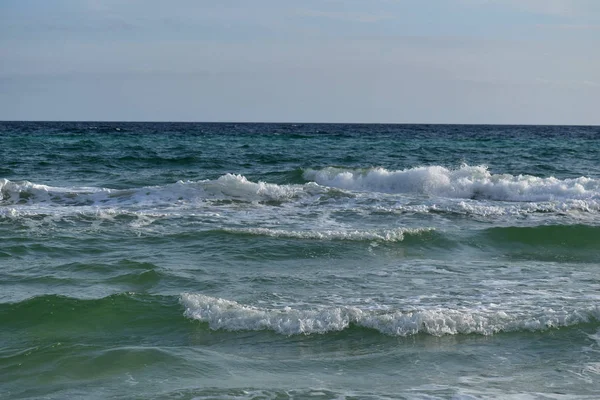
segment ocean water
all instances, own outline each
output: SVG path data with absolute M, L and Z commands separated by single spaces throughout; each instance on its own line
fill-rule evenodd
M 0 122 L 0 399 L 600 399 L 600 127 L 386 125 L 107 123 L 40 123 Z

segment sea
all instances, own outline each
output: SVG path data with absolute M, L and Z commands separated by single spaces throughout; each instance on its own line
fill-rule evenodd
M 61 122 L 0 122 L 0 399 L 554 399 L 600 399 L 600 126 L 508 126 L 448 125 Z

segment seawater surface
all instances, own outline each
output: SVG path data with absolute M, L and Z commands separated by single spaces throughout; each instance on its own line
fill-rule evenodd
M 409 125 L 0 122 L 0 399 L 306 399 L 598 399 L 600 393 L 600 127 Z

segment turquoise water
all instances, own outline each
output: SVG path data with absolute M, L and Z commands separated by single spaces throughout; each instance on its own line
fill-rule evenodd
M 288 399 L 597 399 L 600 389 L 600 127 L 385 125 L 104 123 L 0 123 L 0 399 Z

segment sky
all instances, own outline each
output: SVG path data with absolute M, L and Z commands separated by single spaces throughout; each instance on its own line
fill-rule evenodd
M 210 0 L 1 0 L 0 5 L 0 120 L 161 121 L 428 123 L 549 124 L 600 125 L 600 0 Z

